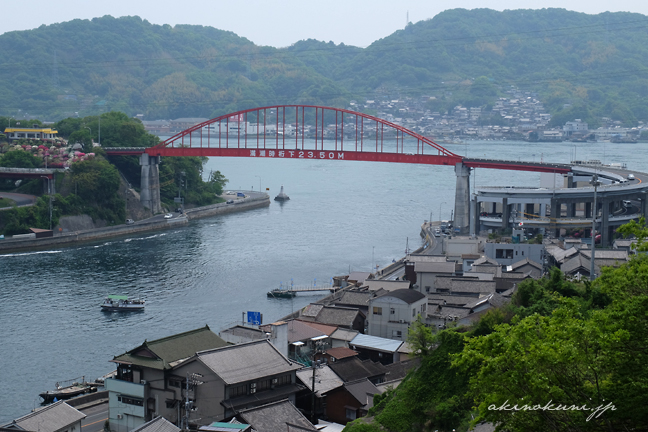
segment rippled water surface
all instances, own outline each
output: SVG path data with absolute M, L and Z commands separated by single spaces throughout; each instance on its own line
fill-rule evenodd
M 277 194 L 282 183 L 291 199 L 282 205 L 273 201 L 271 207 L 193 221 L 188 226 L 55 250 L 0 255 L 0 338 L 0 424 L 25 414 L 39 403 L 38 393 L 52 389 L 55 382 L 84 375 L 91 380 L 114 369 L 111 359 L 145 341 L 208 325 L 215 331 L 241 318 L 242 311 L 262 311 L 265 323 L 275 320 L 315 300 L 317 296 L 300 296 L 292 300 L 266 298 L 267 291 L 293 279 L 295 284 L 327 283 L 333 275 L 347 274 L 351 270 L 370 271 L 373 262 L 381 267 L 404 255 L 407 238 L 411 249 L 420 246 L 419 225 L 430 217 L 448 219 L 453 205 L 455 177 L 452 167 L 426 166 L 364 162 L 211 158 L 204 171 L 219 170 L 230 180 L 228 189 L 270 188 L 271 198 Z M 471 157 L 481 157 L 568 162 L 575 151 L 574 144 L 473 143 L 448 147 L 451 151 Z M 646 158 L 643 144 L 577 144 L 578 159 L 603 159 L 607 162 L 628 162 L 629 167 L 645 171 Z M 538 185 L 539 174 L 479 169 L 472 178 L 477 185 Z M 138 296 L 148 300 L 145 312 L 129 314 L 103 313 L 98 306 L 107 294 Z

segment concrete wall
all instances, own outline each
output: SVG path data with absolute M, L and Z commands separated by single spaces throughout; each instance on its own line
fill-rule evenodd
M 267 195 L 259 198 L 247 198 L 244 203 L 234 205 L 222 203 L 187 210 L 187 217 L 148 222 L 143 221 L 130 225 L 121 225 L 92 229 L 75 231 L 47 238 L 33 239 L 6 239 L 0 240 L 0 251 L 8 251 L 32 249 L 40 249 L 72 245 L 80 242 L 97 240 L 107 238 L 130 235 L 142 232 L 161 230 L 187 224 L 190 219 L 205 217 L 221 214 L 231 213 L 269 206 L 271 201 Z

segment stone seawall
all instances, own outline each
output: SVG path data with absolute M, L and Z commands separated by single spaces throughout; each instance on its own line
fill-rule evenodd
M 71 232 L 51 237 L 32 239 L 15 239 L 9 238 L 0 240 L 0 252 L 6 252 L 43 249 L 55 247 L 63 247 L 73 245 L 81 242 L 92 241 L 121 236 L 131 235 L 135 233 L 167 229 L 188 224 L 189 220 L 194 219 L 249 210 L 269 206 L 271 201 L 267 195 L 260 197 L 249 197 L 239 204 L 229 204 L 221 203 L 187 210 L 186 215 L 167 220 L 139 221 L 130 225 L 121 225 Z

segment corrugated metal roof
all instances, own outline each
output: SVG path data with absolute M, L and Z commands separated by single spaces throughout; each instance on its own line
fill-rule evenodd
M 388 339 L 370 335 L 358 334 L 350 343 L 350 347 L 357 346 L 374 349 L 385 352 L 390 352 L 392 353 L 397 351 L 403 342 L 391 339 Z

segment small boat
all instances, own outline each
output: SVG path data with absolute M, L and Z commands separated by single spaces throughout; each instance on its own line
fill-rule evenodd
M 271 290 L 267 293 L 267 297 L 270 298 L 292 298 L 296 297 L 296 293 L 293 291 L 280 288 L 279 288 Z
M 107 311 L 140 311 L 144 309 L 145 305 L 145 301 L 140 299 L 131 299 L 127 296 L 113 295 L 109 295 L 104 301 L 101 305 L 102 310 Z
M 43 392 L 38 395 L 42 398 L 44 404 L 50 403 L 56 400 L 69 399 L 82 394 L 97 391 L 97 384 L 93 383 L 89 383 L 85 381 L 84 377 L 82 377 L 82 381 L 78 382 L 73 380 L 65 381 L 67 382 L 71 382 L 71 384 L 67 386 L 63 386 L 62 384 L 57 382 L 55 385 L 56 389 L 54 390 Z

